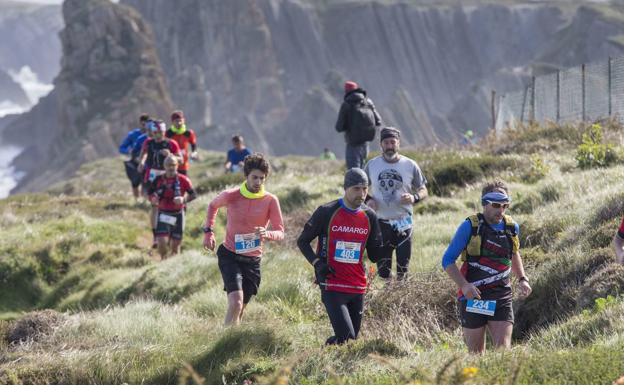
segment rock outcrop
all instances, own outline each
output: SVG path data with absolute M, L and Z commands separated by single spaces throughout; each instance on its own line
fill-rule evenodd
M 26 94 L 21 86 L 17 83 L 4 71 L 0 69 L 0 102 L 8 101 L 23 107 L 27 107 L 30 106 L 30 102 Z
M 582 6 L 554 1 L 515 3 L 500 5 L 489 2 L 413 2 L 266 0 L 197 1 L 193 0 L 121 0 L 139 10 L 154 26 L 159 54 L 168 79 L 172 84 L 190 72 L 202 72 L 202 86 L 194 85 L 193 94 L 210 96 L 211 102 L 189 104 L 182 86 L 172 93 L 176 105 L 189 110 L 190 125 L 199 130 L 201 145 L 213 148 L 227 146 L 228 133 L 240 132 L 252 138 L 252 148 L 279 154 L 290 153 L 317 154 L 327 143 L 338 138 L 333 126 L 342 94 L 339 84 L 329 92 L 325 82 L 327 78 L 356 80 L 368 90 L 386 122 L 403 128 L 407 143 L 423 145 L 454 142 L 466 128 L 484 134 L 490 124 L 490 90 L 505 92 L 519 88 L 541 61 L 548 60 L 557 66 L 572 66 L 588 60 L 624 53 L 617 41 L 624 31 L 624 26 L 613 16 L 622 14 L 615 6 L 603 5 Z M 293 131 L 300 133 L 294 138 L 287 137 Z M 586 48 L 577 47 L 583 41 Z
M 0 53 L 0 69 L 18 71 L 23 66 L 29 66 L 38 76 L 41 81 L 49 84 L 60 70 L 61 46 L 58 34 L 63 27 L 63 19 L 60 5 L 45 5 L 7 0 L 0 0 Z
M 26 149 L 14 162 L 18 170 L 26 172 L 26 177 L 21 180 L 15 191 L 40 190 L 71 175 L 83 162 L 115 154 L 120 140 L 136 122 L 140 113 L 147 112 L 163 116 L 169 113 L 173 108 L 154 46 L 151 29 L 134 9 L 105 0 L 66 0 L 63 5 L 63 14 L 66 26 L 61 35 L 63 56 L 61 72 L 54 82 L 55 88 L 29 112 L 21 116 L 8 126 L 3 135 L 9 141 Z

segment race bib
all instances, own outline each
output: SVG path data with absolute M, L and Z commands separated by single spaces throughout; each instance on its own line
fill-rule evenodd
M 261 241 L 258 235 L 254 233 L 248 234 L 235 234 L 235 251 L 237 254 L 248 253 L 254 251 L 259 250 L 261 246 Z
M 355 242 L 337 241 L 336 246 L 334 258 L 337 262 L 353 264 L 356 264 L 360 262 L 361 250 L 361 243 Z
M 489 316 L 493 316 L 495 312 L 496 306 L 496 300 L 482 300 L 472 299 L 467 301 L 466 311 L 468 312 L 486 315 Z
M 408 215 L 404 217 L 396 220 L 390 220 L 389 222 L 394 229 L 399 232 L 401 232 L 409 230 L 412 226 L 413 222 L 412 221 L 412 215 Z
M 152 182 L 159 176 L 164 174 L 166 170 L 162 170 L 150 169 L 149 174 L 149 181 Z
M 159 222 L 165 223 L 171 225 L 171 226 L 175 226 L 177 222 L 177 218 L 178 217 L 169 215 L 162 213 L 160 213 L 159 216 Z

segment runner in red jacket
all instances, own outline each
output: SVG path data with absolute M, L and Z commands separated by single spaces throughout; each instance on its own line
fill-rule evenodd
M 368 178 L 362 169 L 352 168 L 345 173 L 344 184 L 345 192 L 344 197 L 319 207 L 305 225 L 298 239 L 298 246 L 308 261 L 314 266 L 316 279 L 320 286 L 322 299 L 327 311 L 335 334 L 326 341 L 327 344 L 341 344 L 350 339 L 356 339 L 360 330 L 367 279 L 363 258 L 365 249 L 371 261 L 375 262 L 383 242 L 376 214 L 363 203 L 368 191 Z M 309 244 L 318 237 L 316 253 Z

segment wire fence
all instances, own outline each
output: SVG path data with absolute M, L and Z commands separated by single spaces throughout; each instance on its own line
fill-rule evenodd
M 513 127 L 518 124 L 532 121 L 541 122 L 551 121 L 556 122 L 590 121 L 613 116 L 624 117 L 624 57 L 618 58 L 609 58 L 606 62 L 590 64 L 559 71 L 549 74 L 532 78 L 530 83 L 522 90 L 502 95 L 498 99 L 498 108 L 496 109 L 495 126 L 498 132 L 507 127 Z

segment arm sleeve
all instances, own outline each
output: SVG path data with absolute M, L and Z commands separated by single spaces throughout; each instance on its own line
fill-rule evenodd
M 191 179 L 186 178 L 184 184 L 185 182 L 185 191 L 187 195 L 186 201 L 187 203 L 197 198 L 197 194 L 193 188 L 192 184 L 190 180 Z
M 119 153 L 124 154 L 129 154 L 133 146 L 133 139 L 131 135 L 131 133 L 129 133 L 122 142 L 119 147 Z
M 420 168 L 415 162 L 414 166 L 412 182 L 412 191 L 415 192 L 420 188 L 426 185 L 427 181 Z
M 218 213 L 219 208 L 227 205 L 229 201 L 229 191 L 223 191 L 212 200 L 209 205 L 207 211 L 206 226 L 210 227 L 214 226 L 215 220 Z
M 346 103 L 342 103 L 342 104 L 339 111 L 338 118 L 336 123 L 335 128 L 337 132 L 346 132 L 347 118 L 348 111 L 350 106 Z
M 375 124 L 376 126 L 380 126 L 382 125 L 382 121 L 381 117 L 376 109 L 374 103 L 373 104 L 372 100 L 368 99 L 372 108 L 374 115 L 375 120 Z
M 322 223 L 322 209 L 319 207 L 312 215 L 305 225 L 297 241 L 297 244 L 304 257 L 312 264 L 314 260 L 318 258 L 318 257 L 312 248 L 310 244 L 313 240 L 321 235 Z
M 189 141 L 191 145 L 191 148 L 193 152 L 197 151 L 197 142 L 195 133 L 192 129 L 190 132 L 189 139 Z
M 131 152 L 136 155 L 140 154 L 142 147 L 143 149 L 143 144 L 145 141 L 145 139 L 141 140 L 141 137 L 138 137 L 134 144 Z
M 269 218 L 272 230 L 271 231 L 267 231 L 266 236 L 267 239 L 273 241 L 280 241 L 284 239 L 284 227 L 282 214 L 278 199 L 275 197 L 273 197 L 269 208 Z
M 177 156 L 180 156 L 180 147 L 178 143 L 175 140 L 171 139 L 170 141 L 169 148 L 171 152 L 172 153 Z
M 367 241 L 366 247 L 368 258 L 373 262 L 377 262 L 379 259 L 381 249 L 383 246 L 383 239 L 381 231 L 376 214 L 371 211 L 367 212 L 370 222 L 370 234 Z
M 443 256 L 442 261 L 442 266 L 444 270 L 446 267 L 455 262 L 461 253 L 467 246 L 471 236 L 472 228 L 470 220 L 466 220 L 460 225 L 455 234 Z

